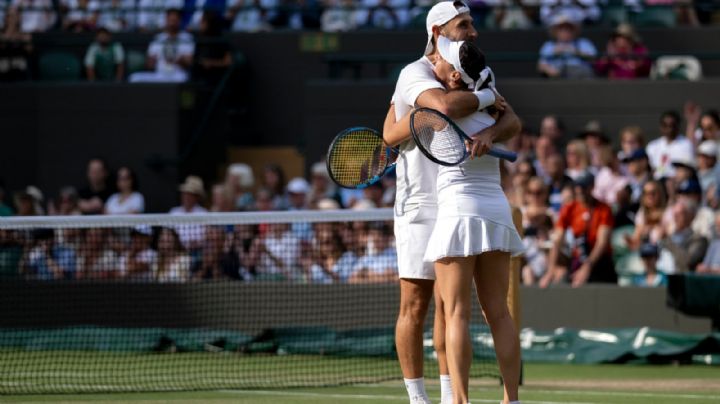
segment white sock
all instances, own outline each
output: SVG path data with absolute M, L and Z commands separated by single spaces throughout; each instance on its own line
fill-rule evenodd
M 424 382 L 424 378 L 422 376 L 421 378 L 411 379 L 404 379 L 404 381 L 409 397 L 411 404 L 421 404 L 430 403 L 430 401 L 425 390 Z
M 441 399 L 441 404 L 451 404 L 453 401 L 453 396 L 450 375 L 440 375 Z

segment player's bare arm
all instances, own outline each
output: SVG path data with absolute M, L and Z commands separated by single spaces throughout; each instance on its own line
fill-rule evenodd
M 498 142 L 502 142 L 510 139 L 520 133 L 522 126 L 520 119 L 515 113 L 511 105 L 505 102 L 505 109 L 500 112 L 500 116 L 495 124 L 471 136 L 474 140 L 471 149 L 471 157 L 480 156 L 484 154 L 491 148 L 493 143 Z
M 385 144 L 392 147 L 396 146 L 411 137 L 410 126 L 410 114 L 408 113 L 398 121 L 395 121 L 395 109 L 394 104 L 391 104 L 385 119 L 383 126 L 383 131 L 382 133 Z
M 435 109 L 453 119 L 461 118 L 476 112 L 479 106 L 478 97 L 471 92 L 463 91 L 447 91 L 438 88 L 425 91 L 416 99 L 416 106 L 421 107 L 425 107 Z

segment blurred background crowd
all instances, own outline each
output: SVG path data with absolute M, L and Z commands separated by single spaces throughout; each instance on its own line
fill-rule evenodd
M 627 126 L 617 134 L 605 133 L 599 120 L 588 121 L 581 133 L 567 133 L 561 116 L 548 115 L 535 125 L 526 122 L 523 132 L 507 145 L 521 156 L 515 164 L 502 163 L 503 187 L 512 205 L 520 209 L 526 246 L 522 275 L 524 284 L 545 287 L 559 282 L 579 286 L 588 282 L 609 282 L 624 285 L 663 286 L 667 274 L 687 272 L 720 273 L 720 167 L 717 163 L 720 146 L 720 119 L 717 110 L 688 101 L 680 110 L 659 112 L 656 133 L 644 133 L 638 126 Z M 187 224 L 154 228 L 12 231 L 0 231 L 0 265 L 6 274 L 51 279 L 94 277 L 175 281 L 206 278 L 279 279 L 307 282 L 384 282 L 395 279 L 396 265 L 391 222 L 305 223 L 228 226 L 206 226 Z M 324 161 L 311 164 L 309 177 L 287 178 L 279 164 L 268 164 L 258 173 L 245 163 L 230 164 L 222 180 L 208 185 L 199 176 L 189 175 L 178 187 L 179 203 L 167 211 L 172 215 L 188 215 L 209 212 L 371 209 L 393 206 L 396 183 L 393 172 L 363 191 L 338 188 L 329 177 Z M 100 158 L 88 161 L 86 179 L 77 178 L 54 195 L 32 186 L 13 193 L 0 189 L 0 216 L 135 214 L 146 212 L 141 182 L 131 167 L 111 168 Z M 585 279 L 573 275 L 584 265 L 591 266 L 594 276 Z M 619 139 L 619 145 L 612 144 L 611 137 Z
M 520 209 L 527 250 L 521 274 L 524 284 L 545 287 L 558 283 L 606 282 L 627 285 L 663 286 L 668 274 L 684 272 L 720 273 L 720 195 L 719 178 L 720 118 L 715 105 L 699 105 L 668 97 L 669 106 L 678 103 L 677 110 L 657 111 L 657 129 L 644 132 L 631 115 L 618 133 L 606 133 L 604 121 L 589 120 L 580 133 L 565 128 L 571 109 L 524 124 L 524 131 L 507 145 L 522 156 L 515 164 L 502 164 L 504 187 L 512 205 Z M 196 140 L 205 132 L 216 100 L 244 122 L 251 121 L 242 99 L 259 95 L 237 90 L 244 85 L 227 80 L 238 58 L 231 43 L 233 32 L 323 32 L 424 30 L 426 15 L 434 0 L 186 0 L 0 0 L 0 82 L 37 80 L 133 82 L 203 82 L 214 88 L 203 117 L 193 131 Z M 246 280 L 281 279 L 302 282 L 384 282 L 397 279 L 392 223 L 380 222 L 305 223 L 222 226 L 179 224 L 173 226 L 10 231 L 0 229 L 0 274 L 38 279 L 120 278 L 165 281 L 223 278 Z M 691 52 L 652 53 L 635 28 L 656 34 L 654 47 L 678 26 L 712 36 L 720 22 L 720 4 L 711 0 L 490 0 L 469 2 L 482 49 L 483 30 L 507 31 L 502 41 L 513 41 L 513 29 L 546 34 L 545 42 L 527 59 L 538 81 L 605 78 L 609 80 L 652 79 L 702 80 L 702 64 Z M 392 173 L 363 191 L 337 188 L 330 179 L 323 160 L 305 167 L 306 176 L 288 176 L 278 160 L 259 168 L 258 163 L 229 158 L 222 175 L 199 174 L 196 165 L 182 173 L 192 173 L 179 184 L 176 207 L 145 201 L 140 159 L 119 159 L 129 165 L 110 167 L 101 157 L 88 160 L 85 178 L 67 178 L 62 189 L 42 189 L 31 184 L 21 189 L 6 189 L 1 178 L 10 179 L 11 172 L 0 173 L 0 216 L 85 215 L 122 215 L 162 211 L 179 216 L 209 212 L 371 209 L 393 206 L 396 182 Z M 333 80 L 333 60 L 353 67 L 353 55 L 337 55 L 330 45 L 323 60 Z M 379 64 L 405 62 L 384 54 Z M 509 52 L 501 60 L 507 68 L 517 55 Z M 712 66 L 718 55 L 704 54 L 706 66 Z M 242 132 L 236 127 L 219 125 L 229 133 Z M 592 41 L 583 34 L 597 27 Z M 81 44 L 84 53 L 66 51 Z M 380 69 L 388 82 L 394 73 Z M 375 64 L 372 54 L 359 55 Z M 249 139 L 255 133 L 242 126 Z
M 304 30 L 327 32 L 345 32 L 359 30 L 422 30 L 433 0 L 325 0 L 195 0 L 0 0 L 0 80 L 11 81 L 34 79 L 56 75 L 77 76 L 89 80 L 148 82 L 216 81 L 232 63 L 231 49 L 223 33 Z M 651 58 L 649 50 L 630 24 L 642 27 L 710 26 L 720 23 L 720 6 L 713 0 L 486 0 L 469 2 L 477 29 L 511 29 L 548 28 L 548 40 L 538 51 L 538 74 L 547 77 L 604 77 L 622 79 L 679 75 L 696 80 L 702 73 L 698 59 L 686 56 L 682 58 L 683 69 L 677 70 L 678 58 Z M 83 60 L 67 52 L 37 55 L 34 51 L 34 35 L 52 32 L 95 33 L 95 40 L 88 44 Z M 156 34 L 143 52 L 129 51 L 114 34 L 129 32 Z M 595 43 L 583 37 L 582 28 L 594 26 L 619 26 L 605 43 Z M 53 66 L 59 64 L 69 71 L 53 72 Z M 657 61 L 657 66 L 652 70 L 651 62 Z

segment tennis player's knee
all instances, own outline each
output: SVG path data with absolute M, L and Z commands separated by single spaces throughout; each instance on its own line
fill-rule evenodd
M 457 321 L 461 321 L 468 322 L 471 316 L 471 309 L 470 305 L 462 304 L 464 303 L 451 301 L 449 302 L 445 302 L 443 306 L 445 315 L 445 322 Z
M 505 304 L 500 304 L 496 305 L 491 305 L 485 308 L 484 312 L 486 320 L 490 326 L 496 325 L 510 318 L 509 310 Z
M 424 319 L 428 309 L 429 303 L 433 296 L 433 285 L 432 281 L 411 281 L 403 280 L 401 286 L 400 317 L 420 318 Z
M 428 302 L 418 300 L 406 299 L 401 303 L 400 310 L 400 317 L 409 320 L 413 320 L 413 322 L 423 322 L 428 310 Z

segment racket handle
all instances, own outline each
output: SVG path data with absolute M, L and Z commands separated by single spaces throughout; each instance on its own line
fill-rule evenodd
M 515 162 L 517 159 L 517 153 L 503 149 L 492 147 L 488 152 L 488 154 L 494 157 L 506 160 L 510 162 Z

